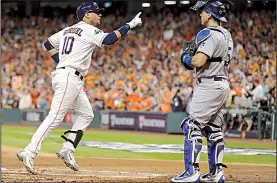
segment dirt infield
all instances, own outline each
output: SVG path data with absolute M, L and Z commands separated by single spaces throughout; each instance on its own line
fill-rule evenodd
M 61 160 L 58 159 L 54 154 L 40 153 L 35 162 L 37 169 L 40 173 L 40 175 L 32 175 L 27 173 L 22 163 L 17 160 L 16 153 L 21 149 L 6 146 L 2 146 L 2 172 L 1 181 L 4 182 L 170 182 L 170 178 L 180 173 L 183 169 L 183 161 L 155 160 L 141 160 L 117 158 L 101 158 L 81 157 L 77 157 L 77 161 L 81 167 L 80 171 L 75 172 L 66 167 Z M 228 163 L 228 167 L 225 171 L 227 182 L 276 182 L 276 165 L 260 165 L 250 164 Z M 206 171 L 208 167 L 206 162 L 201 162 L 200 164 L 202 172 Z

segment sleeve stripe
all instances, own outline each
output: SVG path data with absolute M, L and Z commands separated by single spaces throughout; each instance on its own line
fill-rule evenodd
M 55 46 L 52 41 L 48 38 L 48 40 L 53 47 L 58 50 L 58 47 Z

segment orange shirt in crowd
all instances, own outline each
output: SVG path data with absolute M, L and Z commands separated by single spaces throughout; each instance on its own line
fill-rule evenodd
M 235 92 L 237 96 L 241 97 L 242 95 L 242 88 L 238 87 L 237 87 L 233 89 Z
M 36 91 L 32 90 L 31 93 L 32 102 L 33 106 L 37 106 L 38 102 L 37 100 L 38 100 L 39 93 Z
M 54 95 L 51 94 L 47 95 L 48 104 L 47 105 L 48 109 L 52 108 L 51 107 L 52 100 L 53 96 Z
M 172 99 L 173 95 L 174 94 L 170 91 L 169 91 L 165 93 L 164 94 L 164 99 L 165 99 L 167 100 L 163 100 L 161 104 L 161 112 L 172 112 L 172 110 L 171 103 L 170 103 Z
M 163 101 L 161 104 L 161 108 L 160 111 L 163 112 L 172 112 L 172 109 L 171 104 L 169 104 Z
M 254 71 L 255 72 L 259 69 L 259 65 L 256 63 L 254 64 L 253 64 L 251 68 L 253 74 Z
M 139 111 L 140 110 L 140 106 L 141 98 L 137 96 L 138 97 L 133 97 L 130 102 L 129 109 L 131 111 Z
M 141 100 L 140 106 L 140 110 L 142 111 L 146 111 L 152 108 L 153 104 L 153 102 L 151 98 L 150 97 L 146 98 L 148 97 L 143 97 Z

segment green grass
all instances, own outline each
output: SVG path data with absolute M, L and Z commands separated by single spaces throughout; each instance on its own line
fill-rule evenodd
M 115 142 L 121 142 L 139 144 L 183 144 L 183 135 L 160 135 L 158 134 L 154 135 L 143 133 L 120 133 L 112 131 L 87 131 L 84 135 L 82 141 L 92 141 Z M 148 159 L 180 160 L 183 160 L 183 154 L 159 153 L 143 153 L 131 152 L 116 150 L 112 150 L 96 148 L 86 147 L 80 146 L 76 152 L 76 156 L 99 157 L 112 157 L 125 158 Z M 30 141 L 32 134 L 36 131 L 37 127 L 21 126 L 2 126 L 2 144 L 4 145 L 22 148 L 26 146 Z M 268 155 L 257 155 L 253 156 L 243 155 L 224 155 L 224 162 L 240 162 L 249 163 L 272 164 L 276 164 L 276 156 Z M 43 143 L 41 151 L 51 153 L 55 153 L 59 149 L 64 140 L 59 136 L 65 131 L 62 129 L 57 129 L 52 132 L 51 136 L 47 138 L 45 142 Z M 268 146 L 264 145 L 250 144 L 244 141 L 245 142 L 228 142 L 227 145 L 229 147 L 241 148 L 272 149 L 276 149 L 276 145 L 270 145 Z M 207 154 L 201 153 L 201 160 L 207 160 Z

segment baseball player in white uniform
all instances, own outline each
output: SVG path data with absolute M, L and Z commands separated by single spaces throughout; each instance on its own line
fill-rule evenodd
M 105 33 L 95 26 L 100 25 L 101 13 L 104 9 L 100 9 L 95 2 L 85 2 L 78 7 L 76 12 L 79 22 L 69 27 L 65 28 L 51 36 L 44 44 L 45 48 L 49 51 L 52 56 L 53 60 L 57 63 L 56 70 L 52 72 L 52 86 L 54 90 L 54 95 L 52 101 L 50 112 L 34 134 L 33 135 L 30 143 L 21 151 L 17 155 L 18 159 L 22 161 L 27 171 L 33 174 L 38 174 L 34 166 L 34 159 L 40 150 L 42 143 L 49 135 L 53 129 L 60 125 L 70 107 L 71 107 L 77 112 L 78 116 L 75 122 L 74 122 L 71 130 L 65 132 L 62 136 L 66 141 L 56 155 L 70 168 L 75 171 L 79 171 L 79 167 L 74 158 L 74 153 L 78 144 L 82 138 L 84 132 L 91 122 L 94 116 L 92 108 L 88 98 L 83 88 L 84 84 L 83 79 L 88 74 L 88 70 L 90 66 L 92 54 L 96 46 L 101 47 L 104 45 L 110 45 L 114 43 L 126 34 L 129 30 L 142 24 L 140 16 L 141 12 L 136 15 L 132 20 L 113 32 L 109 33 Z M 63 135 L 69 133 L 68 137 Z

